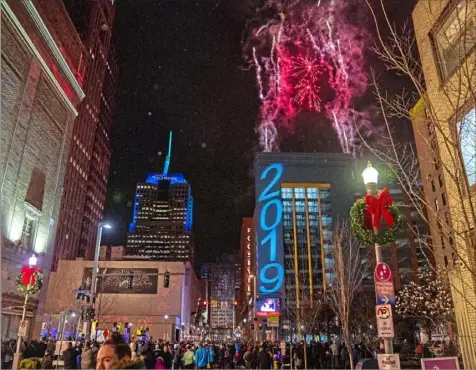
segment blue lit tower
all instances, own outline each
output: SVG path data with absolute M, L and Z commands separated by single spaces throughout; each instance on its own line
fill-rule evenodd
M 130 225 L 127 241 L 127 255 L 129 259 L 138 258 L 144 259 L 174 261 L 193 261 L 194 245 L 192 230 L 193 216 L 193 199 L 190 185 L 181 173 L 168 174 L 171 156 L 172 134 L 170 131 L 168 151 L 164 166 L 164 171 L 160 173 L 149 173 L 145 182 L 137 183 L 134 207 L 133 221 Z

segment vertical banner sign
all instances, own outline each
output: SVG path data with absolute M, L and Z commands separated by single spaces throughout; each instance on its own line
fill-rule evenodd
M 258 287 L 257 288 L 259 296 L 280 296 L 283 287 L 284 277 L 282 232 L 283 212 L 281 193 L 281 181 L 283 173 L 283 165 L 274 163 L 268 166 L 260 173 L 256 173 L 257 183 L 256 181 L 257 200 L 256 209 L 257 241 L 256 246 Z

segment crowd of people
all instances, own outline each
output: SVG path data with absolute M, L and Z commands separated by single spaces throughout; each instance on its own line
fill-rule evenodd
M 321 342 L 286 344 L 268 342 L 254 343 L 239 342 L 218 344 L 209 342 L 194 343 L 185 341 L 174 343 L 162 340 L 136 340 L 129 343 L 118 333 L 111 333 L 107 340 L 101 344 L 94 341 L 62 342 L 60 349 L 54 340 L 22 342 L 20 348 L 23 359 L 41 358 L 41 369 L 56 369 L 57 360 L 60 360 L 60 367 L 67 369 L 117 369 L 122 368 L 155 369 L 302 369 L 350 369 L 350 356 L 355 364 L 362 358 L 374 358 L 375 354 L 364 343 L 351 345 L 351 357 L 347 348 L 344 344 Z M 11 369 L 16 345 L 15 339 L 2 342 L 2 369 Z M 423 352 L 426 347 L 419 345 L 414 351 L 417 357 L 434 357 Z M 61 353 L 60 359 L 56 356 Z
M 140 340 L 127 343 L 122 336 L 117 333 L 112 333 L 102 345 L 93 341 L 68 342 L 62 343 L 61 354 L 61 365 L 66 369 L 102 369 L 125 368 L 166 369 L 211 369 L 215 368 L 224 369 L 303 369 L 306 363 L 308 368 L 322 369 L 335 368 L 349 368 L 349 359 L 347 348 L 342 345 L 316 342 L 306 345 L 302 342 L 291 346 L 287 344 L 285 348 L 281 348 L 279 343 L 263 342 L 259 344 L 250 344 L 243 342 L 217 344 L 209 342 L 190 343 L 185 341 L 174 343 L 161 340 Z M 29 343 L 21 343 L 21 351 L 24 359 L 35 358 L 42 358 L 41 368 L 52 369 L 56 367 L 55 349 L 58 350 L 54 341 L 37 341 L 33 340 Z M 11 368 L 15 346 L 15 341 L 7 341 L 2 344 L 2 368 L 7 369 Z M 373 356 L 362 346 L 353 346 L 352 354 L 355 364 L 360 358 Z

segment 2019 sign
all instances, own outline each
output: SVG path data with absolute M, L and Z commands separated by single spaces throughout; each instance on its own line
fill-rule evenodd
M 280 180 L 283 173 L 283 166 L 280 164 L 271 164 L 261 173 L 257 188 L 258 192 L 258 230 L 257 234 L 258 238 L 257 249 L 257 267 L 259 282 L 259 293 L 263 295 L 271 295 L 280 292 L 283 286 L 284 278 L 284 272 L 282 250 L 282 237 L 281 228 L 283 217 L 283 209 L 281 197 L 281 185 Z

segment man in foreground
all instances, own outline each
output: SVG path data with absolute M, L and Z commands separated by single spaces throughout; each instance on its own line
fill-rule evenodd
M 110 339 L 106 340 L 100 349 L 97 356 L 96 369 L 145 369 L 145 363 L 141 360 L 132 363 L 132 353 L 129 345 L 125 342 L 123 337 L 117 333 L 113 333 Z

